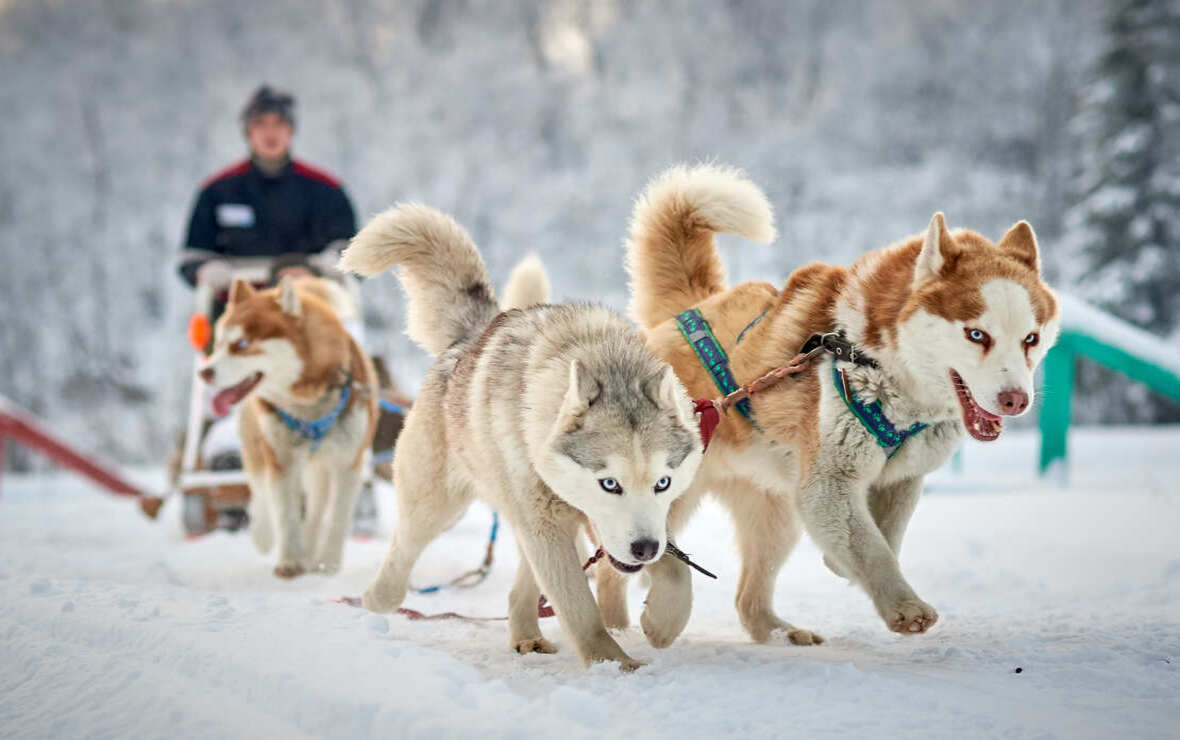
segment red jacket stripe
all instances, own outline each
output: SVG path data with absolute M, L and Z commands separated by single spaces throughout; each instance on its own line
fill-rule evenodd
M 307 164 L 299 160 L 292 160 L 292 169 L 295 174 L 330 186 L 336 188 L 342 188 L 340 181 L 328 173 Z
M 249 172 L 252 165 L 250 159 L 245 159 L 222 170 L 212 175 L 202 183 L 201 188 L 203 189 L 219 181 L 232 177 L 243 175 Z

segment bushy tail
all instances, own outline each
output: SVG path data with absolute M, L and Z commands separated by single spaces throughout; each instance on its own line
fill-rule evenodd
M 736 170 L 707 165 L 693 167 L 679 166 L 667 171 L 651 182 L 637 200 L 633 211 L 630 238 L 627 244 L 627 268 L 631 277 L 631 314 L 640 325 L 650 327 L 726 288 L 725 270 L 717 252 L 713 236 L 717 232 L 732 233 L 755 241 L 768 242 L 775 238 L 772 208 L 760 188 Z
M 548 303 L 550 299 L 550 282 L 542 261 L 534 254 L 529 254 L 514 267 L 505 290 L 502 304 L 504 309 L 523 308 Z
M 415 203 L 398 205 L 374 217 L 351 241 L 340 260 L 340 269 L 366 276 L 374 275 L 400 264 L 404 269 L 398 273 L 408 297 L 407 335 L 435 357 L 453 344 L 478 334 L 499 311 L 485 264 L 467 232 L 448 216 L 434 209 Z

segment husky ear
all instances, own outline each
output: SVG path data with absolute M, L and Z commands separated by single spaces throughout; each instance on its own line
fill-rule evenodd
M 586 369 L 580 360 L 576 359 L 570 362 L 569 373 L 569 384 L 562 405 L 560 416 L 565 419 L 576 418 L 585 412 L 601 394 L 601 385 Z
M 1010 229 L 1001 240 L 999 244 L 1000 249 L 1029 267 L 1039 272 L 1040 268 L 1039 257 L 1039 250 L 1035 234 L 1030 224 L 1026 220 L 1021 220 Z
M 281 280 L 280 287 L 279 303 L 283 313 L 294 316 L 299 316 L 301 313 L 301 302 L 294 286 L 294 280 L 289 278 Z
M 663 409 L 671 410 L 679 421 L 686 426 L 694 426 L 692 418 L 685 401 L 687 397 L 684 389 L 671 366 L 666 366 L 662 372 L 648 381 L 646 388 L 646 393 L 656 405 Z
M 249 282 L 240 278 L 236 278 L 232 284 L 229 295 L 229 304 L 236 304 L 246 300 L 255 295 L 256 292 Z
M 915 268 L 914 279 L 915 285 L 937 276 L 947 261 L 953 257 L 958 249 L 948 231 L 943 213 L 938 211 L 931 219 Z

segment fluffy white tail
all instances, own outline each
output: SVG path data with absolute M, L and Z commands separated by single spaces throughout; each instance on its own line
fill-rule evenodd
M 399 265 L 404 268 L 398 275 L 408 296 L 407 335 L 435 357 L 453 345 L 478 333 L 499 311 L 485 264 L 467 232 L 450 217 L 437 210 L 415 203 L 398 205 L 374 217 L 351 241 L 340 260 L 340 269 L 366 276 L 374 275 Z
M 535 305 L 548 303 L 550 299 L 550 281 L 542 261 L 534 254 L 529 254 L 514 267 L 505 290 L 502 305 L 505 310 L 517 308 L 523 309 Z
M 668 170 L 650 183 L 636 201 L 627 248 L 627 267 L 631 277 L 631 314 L 641 325 L 650 327 L 726 288 L 725 269 L 717 253 L 713 236 L 715 232 L 732 233 L 755 241 L 770 242 L 775 238 L 773 211 L 762 190 L 736 170 L 709 165 L 679 166 Z

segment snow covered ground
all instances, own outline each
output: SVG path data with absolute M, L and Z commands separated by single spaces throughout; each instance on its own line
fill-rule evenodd
M 466 737 L 628 738 L 745 736 L 1016 737 L 1163 737 L 1180 733 L 1180 429 L 1080 430 L 1072 440 L 1073 465 L 1068 489 L 1034 479 L 1036 443 L 1030 432 L 1013 432 L 991 446 L 969 445 L 962 472 L 935 475 L 911 525 L 901 561 L 911 581 L 942 617 L 929 635 L 906 638 L 886 631 L 863 594 L 828 572 L 811 542 L 803 542 L 780 577 L 776 602 L 782 615 L 827 637 L 823 647 L 750 644 L 731 607 L 736 574 L 729 522 L 716 507 L 705 508 L 679 543 L 722 580 L 697 580 L 695 612 L 683 638 L 658 652 L 633 628 L 619 638 L 627 650 L 650 665 L 629 676 L 606 664 L 583 670 L 555 621 L 545 627 L 562 652 L 521 657 L 509 651 L 503 623 L 412 622 L 331 603 L 334 597 L 362 592 L 386 546 L 384 539 L 350 544 L 342 574 L 280 583 L 244 536 L 220 533 L 191 543 L 183 539 L 173 503 L 154 524 L 143 519 L 132 503 L 99 494 L 83 481 L 64 475 L 4 479 L 0 509 L 0 736 L 8 737 Z M 480 505 L 430 548 L 414 575 L 420 585 L 444 579 L 477 564 L 491 514 Z M 516 556 L 509 533 L 500 544 L 492 577 L 475 590 L 409 598 L 408 607 L 501 616 Z M 382 491 L 388 530 L 393 495 Z M 643 595 L 637 584 L 631 591 L 634 616 Z

